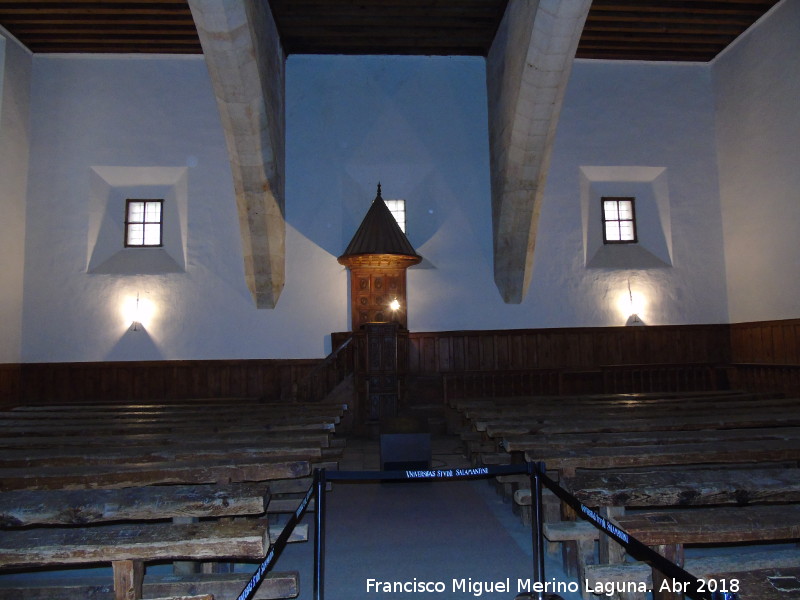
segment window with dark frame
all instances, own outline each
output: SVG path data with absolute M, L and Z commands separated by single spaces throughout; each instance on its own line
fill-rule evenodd
M 125 247 L 162 247 L 163 199 L 127 199 L 126 204 L 125 233 Z
M 634 243 L 638 242 L 635 218 L 635 199 L 631 197 L 601 197 L 603 222 L 603 240 L 605 244 L 619 244 Z

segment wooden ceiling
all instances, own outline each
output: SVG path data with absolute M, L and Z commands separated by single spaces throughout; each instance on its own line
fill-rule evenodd
M 486 55 L 508 0 L 269 0 L 287 54 L 404 54 L 427 55 Z M 71 52 L 88 53 L 156 53 L 183 54 L 202 53 L 187 0 L 96 1 L 92 0 L 0 0 L 0 24 L 35 53 Z M 709 61 L 780 0 L 594 0 L 579 45 L 577 57 L 636 60 Z

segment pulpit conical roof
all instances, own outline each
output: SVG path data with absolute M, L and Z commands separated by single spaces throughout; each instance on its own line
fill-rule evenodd
M 403 232 L 382 198 L 380 184 L 378 184 L 377 194 L 358 229 L 340 259 L 358 255 L 373 254 L 390 254 L 417 257 L 421 260 Z

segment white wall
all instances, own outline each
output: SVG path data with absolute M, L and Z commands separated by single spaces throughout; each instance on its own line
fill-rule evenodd
M 727 315 L 713 132 L 713 108 L 708 68 L 701 66 L 630 64 L 579 61 L 575 66 L 565 100 L 539 228 L 533 282 L 523 304 L 504 305 L 493 283 L 484 63 L 477 58 L 294 57 L 289 60 L 287 105 L 289 109 L 287 157 L 289 201 L 314 198 L 314 211 L 289 213 L 289 220 L 335 255 L 343 250 L 374 195 L 374 185 L 381 179 L 385 198 L 404 197 L 409 204 L 408 237 L 426 263 L 409 271 L 409 329 L 422 331 L 454 329 L 623 325 L 628 315 L 618 312 L 617 297 L 628 292 L 628 279 L 634 293 L 648 296 L 641 317 L 650 324 L 725 322 Z M 581 192 L 581 167 L 621 166 L 635 179 L 606 185 L 607 192 L 650 189 L 635 180 L 639 172 L 654 167 L 662 170 L 660 203 L 666 205 L 661 232 L 672 251 L 671 266 L 653 267 L 639 260 L 622 261 L 623 268 L 586 268 Z M 600 227 L 594 219 L 587 227 Z
M 4 30 L 0 29 L 0 183 L 0 270 L 0 363 L 15 363 L 21 361 L 25 226 L 25 199 L 27 180 L 29 140 L 29 117 L 31 54 Z
M 345 278 L 334 258 L 289 225 L 287 232 L 288 278 L 278 310 L 256 310 L 245 284 L 237 216 L 225 142 L 203 57 L 177 58 L 38 56 L 34 58 L 33 141 L 29 191 L 23 358 L 27 361 L 68 361 L 301 357 L 324 357 L 327 333 L 346 328 L 344 298 L 334 297 L 323 303 L 317 290 L 344 289 Z M 91 251 L 98 238 L 97 191 L 99 175 L 118 172 L 105 167 L 121 167 L 157 175 L 186 170 L 186 270 L 139 275 L 87 273 Z M 138 294 L 143 308 L 153 306 L 153 315 L 144 321 L 145 331 L 128 332 L 131 317 L 123 317 L 122 308 Z M 125 192 L 125 177 L 115 175 L 101 185 L 120 184 Z M 125 195 L 110 194 L 122 212 Z M 153 188 L 163 193 L 165 181 L 157 180 Z
M 522 305 L 504 305 L 493 283 L 484 62 L 481 58 L 294 56 L 287 61 L 287 283 L 275 310 L 255 310 L 244 280 L 237 220 L 224 139 L 202 58 L 37 56 L 34 60 L 32 155 L 29 186 L 23 358 L 27 361 L 320 357 L 330 348 L 328 333 L 348 329 L 346 272 L 337 262 L 382 182 L 384 197 L 407 199 L 409 239 L 426 261 L 409 272 L 409 327 L 415 331 L 432 330 L 621 325 L 629 313 L 617 309 L 617 299 L 631 291 L 648 298 L 639 315 L 649 324 L 724 322 L 727 318 L 709 69 L 705 66 L 578 62 L 574 67 L 561 119 L 540 224 L 532 286 Z M 145 172 L 176 172 L 186 180 L 185 271 L 140 275 L 86 273 L 101 218 L 92 174 L 112 172 L 104 167 L 150 168 Z M 645 228 L 667 263 L 626 255 L 586 266 L 591 228 L 600 226 L 590 217 L 593 193 L 642 192 L 656 224 Z M 135 295 L 156 308 L 145 333 L 128 331 L 119 306 Z
M 709 72 L 705 65 L 590 61 L 576 61 L 562 110 L 539 228 L 532 286 L 527 303 L 537 317 L 534 326 L 578 326 L 618 325 L 626 322 L 620 309 L 630 286 L 641 317 L 647 325 L 726 322 L 724 267 L 713 134 L 714 118 Z M 640 225 L 639 248 L 613 248 L 616 252 L 592 256 L 592 231 L 599 231 L 599 195 L 636 195 L 637 211 L 646 209 L 648 219 Z
M 800 1 L 784 0 L 713 63 L 717 118 L 717 140 L 730 311 L 732 322 L 793 318 L 800 316 L 800 139 Z

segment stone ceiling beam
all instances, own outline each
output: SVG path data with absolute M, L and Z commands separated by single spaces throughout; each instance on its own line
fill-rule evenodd
M 557 123 L 572 64 L 591 0 L 510 0 L 486 61 L 489 124 L 495 283 L 506 303 L 521 303 L 525 296 L 531 280 L 537 225 Z
M 285 159 L 285 57 L 268 2 L 256 0 L 188 0 L 197 28 L 222 121 L 229 154 L 241 232 L 246 282 L 258 308 L 274 308 L 284 285 L 285 269 L 284 171 Z

